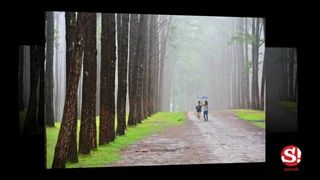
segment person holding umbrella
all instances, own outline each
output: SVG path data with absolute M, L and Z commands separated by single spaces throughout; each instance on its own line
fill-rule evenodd
M 208 121 L 208 102 L 206 99 L 204 105 L 202 105 L 203 107 L 204 121 Z
M 205 103 L 201 105 L 202 107 L 203 114 L 204 118 L 204 121 L 208 121 L 208 100 L 207 102 L 208 98 L 207 96 L 201 96 L 200 99 L 204 99 L 205 101 Z M 200 105 L 200 100 L 199 103 Z

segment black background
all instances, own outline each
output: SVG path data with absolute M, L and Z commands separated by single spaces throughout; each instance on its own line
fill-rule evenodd
M 9 12 L 2 12 L 4 26 L 2 26 L 5 47 L 5 56 L 2 60 L 3 65 L 1 69 L 4 78 L 2 90 L 11 95 L 4 98 L 4 105 L 2 109 L 6 115 L 2 120 L 9 124 L 3 124 L 2 130 L 6 130 L 3 137 L 4 149 L 9 152 L 2 155 L 9 160 L 3 165 L 10 169 L 5 172 L 12 176 L 18 175 L 36 177 L 36 176 L 45 177 L 67 176 L 72 177 L 89 177 L 100 176 L 104 177 L 127 176 L 132 178 L 136 176 L 149 176 L 153 178 L 176 176 L 191 177 L 210 176 L 210 180 L 216 176 L 282 176 L 289 177 L 306 175 L 311 172 L 313 157 L 311 153 L 311 147 L 307 145 L 307 141 L 317 140 L 308 129 L 309 121 L 318 120 L 312 117 L 314 110 L 311 102 L 314 101 L 314 89 L 307 80 L 311 77 L 316 77 L 313 62 L 317 60 L 312 57 L 306 40 L 310 39 L 312 33 L 316 32 L 316 28 L 309 28 L 314 22 L 305 6 L 300 5 L 290 6 L 294 3 L 281 4 L 277 3 L 273 4 L 269 2 L 246 4 L 242 6 L 234 5 L 237 9 L 231 8 L 231 4 L 224 5 L 211 3 L 205 4 L 198 4 L 200 8 L 194 8 L 173 7 L 164 1 L 158 2 L 164 7 L 146 7 L 142 5 L 153 4 L 151 1 L 140 4 L 131 3 L 132 7 L 121 7 L 127 3 L 123 2 L 87 3 L 77 1 L 73 3 L 17 3 L 10 7 Z M 47 170 L 41 168 L 43 161 L 41 143 L 35 137 L 34 144 L 24 144 L 23 138 L 18 133 L 18 105 L 17 101 L 18 55 L 18 45 L 44 45 L 45 40 L 44 31 L 44 17 L 45 11 L 82 11 L 120 13 L 173 14 L 190 15 L 256 17 L 266 17 L 266 47 L 297 47 L 298 53 L 299 98 L 298 103 L 298 133 L 266 133 L 266 163 L 223 164 L 203 165 L 165 166 L 114 168 L 63 169 Z M 302 152 L 302 158 L 298 172 L 285 172 L 280 158 L 280 154 L 283 147 L 290 144 L 298 145 Z M 36 147 L 32 152 L 28 151 L 29 146 Z M 185 2 L 189 7 L 194 5 Z M 307 10 L 307 14 L 301 13 Z

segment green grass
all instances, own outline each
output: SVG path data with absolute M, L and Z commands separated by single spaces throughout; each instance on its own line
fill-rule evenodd
M 263 128 L 265 128 L 265 111 L 252 110 L 240 109 L 236 109 L 238 110 L 234 110 L 236 116 L 241 119 L 244 120 L 248 121 L 248 122 L 252 123 L 257 126 Z M 261 121 L 259 120 L 264 120 L 264 122 L 258 122 L 256 121 Z
M 23 111 L 19 111 L 20 119 L 25 120 L 27 111 L 25 110 Z
M 68 163 L 66 165 L 67 168 L 93 167 L 103 167 L 120 159 L 121 158 L 120 153 L 123 148 L 155 133 L 161 132 L 163 130 L 169 127 L 178 126 L 184 124 L 184 113 L 180 112 L 171 113 L 169 112 L 159 112 L 154 115 L 143 121 L 135 127 L 127 127 L 125 135 L 121 136 L 117 136 L 114 142 L 100 146 L 95 150 L 91 151 L 90 155 L 79 155 L 79 163 L 74 164 Z M 60 126 L 58 122 L 54 128 L 47 128 L 47 167 L 51 167 L 53 159 L 54 151 Z M 97 117 L 97 134 L 99 134 L 99 117 Z M 79 132 L 80 123 L 78 121 L 78 134 Z
M 279 101 L 279 104 L 283 107 L 289 109 L 297 109 L 297 103 L 294 101 Z
M 58 136 L 59 129 L 60 127 L 60 123 L 55 123 L 55 127 L 48 127 L 46 128 L 47 142 L 47 165 L 48 169 L 49 167 L 51 168 L 53 160 L 54 155 L 54 151 L 56 143 Z

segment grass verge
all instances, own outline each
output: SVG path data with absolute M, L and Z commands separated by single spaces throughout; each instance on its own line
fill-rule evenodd
M 252 110 L 242 109 L 236 109 L 238 110 L 234 110 L 236 116 L 240 119 L 245 120 L 251 123 L 252 123 L 257 126 L 263 128 L 265 128 L 265 111 Z
M 142 121 L 143 122 L 135 127 L 127 127 L 125 135 L 121 136 L 116 136 L 115 141 L 108 144 L 103 145 L 99 146 L 96 150 L 91 151 L 90 155 L 79 155 L 79 163 L 72 164 L 67 162 L 66 166 L 68 168 L 95 167 L 103 167 L 120 159 L 121 158 L 120 154 L 121 150 L 127 146 L 136 142 L 153 134 L 160 132 L 165 129 L 171 127 L 178 126 L 184 124 L 185 116 L 183 112 L 173 112 L 175 113 L 167 112 L 158 112 L 152 116 L 147 119 Z M 56 123 L 54 128 L 47 128 L 47 167 L 51 167 L 52 165 L 54 150 L 56 143 L 60 126 L 60 123 Z M 99 134 L 99 117 L 97 117 L 97 134 Z M 80 124 L 78 120 L 78 135 Z

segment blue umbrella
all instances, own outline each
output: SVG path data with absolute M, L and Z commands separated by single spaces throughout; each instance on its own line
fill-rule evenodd
M 207 101 L 208 97 L 206 96 L 202 96 L 199 98 L 204 99 L 206 99 Z

